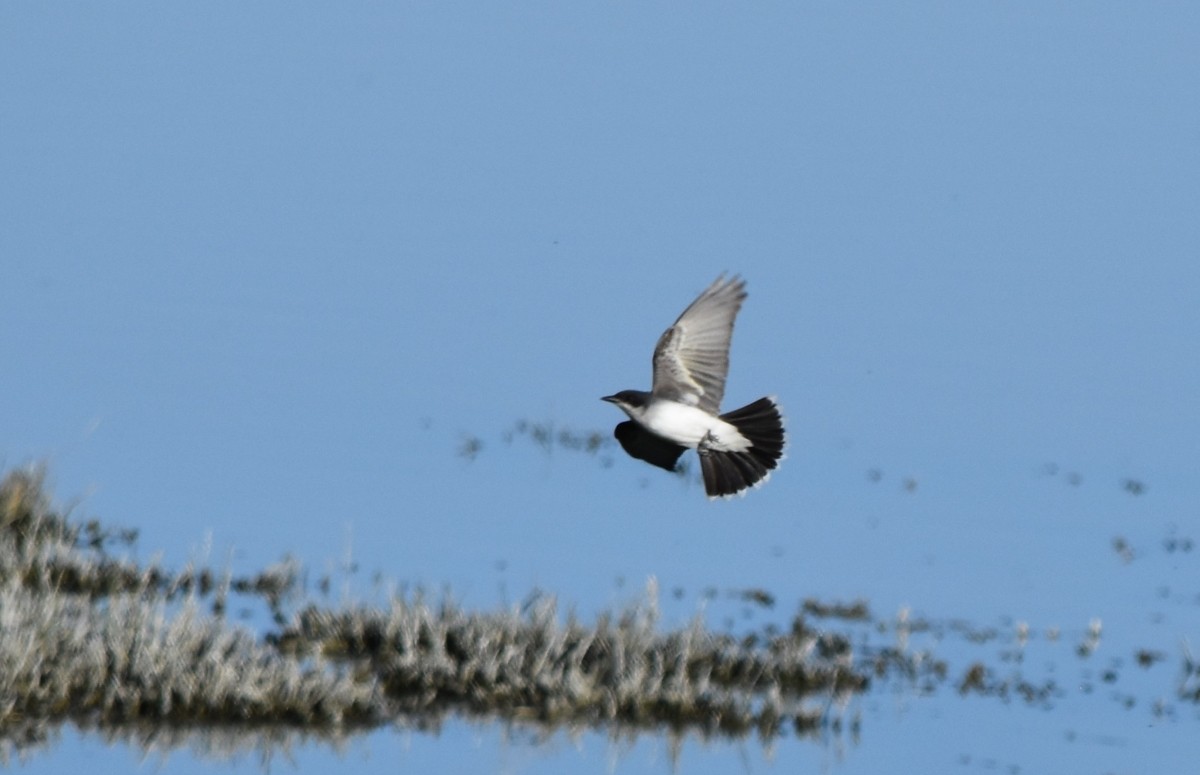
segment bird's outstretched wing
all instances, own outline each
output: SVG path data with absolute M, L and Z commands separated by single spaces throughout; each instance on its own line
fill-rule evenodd
M 653 356 L 653 395 L 695 406 L 714 415 L 718 413 L 724 390 L 729 363 L 728 355 L 735 317 L 747 295 L 744 281 L 736 276 L 727 279 L 722 275 L 700 295 L 660 337 Z
M 623 448 L 630 456 L 667 470 L 674 471 L 679 458 L 686 448 L 650 432 L 634 421 L 625 421 L 618 424 L 615 429 L 615 435 Z

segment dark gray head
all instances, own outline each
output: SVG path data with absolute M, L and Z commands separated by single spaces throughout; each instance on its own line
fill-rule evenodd
M 631 390 L 623 390 L 613 395 L 602 397 L 601 400 L 613 403 L 623 408 L 641 408 L 646 406 L 649 402 L 651 398 L 651 393 L 647 391 Z

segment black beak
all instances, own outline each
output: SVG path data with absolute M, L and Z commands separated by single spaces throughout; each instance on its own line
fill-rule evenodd
M 618 403 L 618 399 L 614 394 L 609 396 L 603 396 L 600 400 L 612 403 Z

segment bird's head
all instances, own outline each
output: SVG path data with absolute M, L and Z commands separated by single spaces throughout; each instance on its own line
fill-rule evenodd
M 615 404 L 627 413 L 632 415 L 631 410 L 635 411 L 645 407 L 650 398 L 650 393 L 645 391 L 631 390 L 624 390 L 615 394 L 602 397 L 601 400 Z

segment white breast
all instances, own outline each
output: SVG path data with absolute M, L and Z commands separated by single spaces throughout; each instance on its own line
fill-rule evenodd
M 695 448 L 709 434 L 714 448 L 726 450 L 741 450 L 749 447 L 750 443 L 730 424 L 695 407 L 671 401 L 654 401 L 640 420 L 651 431 L 686 447 Z

